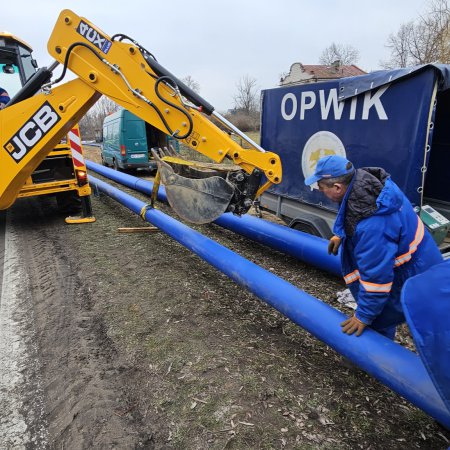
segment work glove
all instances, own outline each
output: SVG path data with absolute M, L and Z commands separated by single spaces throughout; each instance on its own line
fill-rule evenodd
M 330 255 L 332 254 L 336 256 L 338 254 L 338 250 L 341 244 L 341 239 L 337 236 L 332 236 L 328 244 L 328 254 Z
M 355 316 L 353 316 L 341 323 L 342 331 L 343 332 L 349 335 L 351 335 L 356 332 L 356 337 L 360 336 L 363 332 L 367 325 L 361 321 Z

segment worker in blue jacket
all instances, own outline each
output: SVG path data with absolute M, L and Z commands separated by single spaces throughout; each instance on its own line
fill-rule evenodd
M 333 230 L 334 234 L 329 243 L 328 251 L 336 256 L 341 245 L 341 262 L 344 279 L 357 303 L 356 313 L 341 324 L 343 332 L 360 336 L 367 325 L 393 340 L 397 325 L 405 321 L 400 299 L 401 288 L 407 279 L 423 272 L 432 266 L 443 261 L 440 251 L 406 197 L 383 168 L 362 168 L 355 170 L 352 163 L 341 156 L 334 155 L 319 159 L 314 174 L 305 180 L 306 186 L 317 182 L 319 189 L 328 198 L 340 204 Z
M 9 94 L 6 91 L 6 90 L 1 87 L 0 88 L 0 109 L 3 109 L 10 100 Z

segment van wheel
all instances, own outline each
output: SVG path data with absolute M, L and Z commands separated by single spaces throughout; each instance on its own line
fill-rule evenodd
M 102 154 L 101 156 L 101 162 L 103 166 L 108 167 L 108 165 L 105 160 Z
M 113 162 L 113 166 L 114 170 L 119 171 L 120 171 L 120 168 L 119 167 L 116 159 L 114 159 Z

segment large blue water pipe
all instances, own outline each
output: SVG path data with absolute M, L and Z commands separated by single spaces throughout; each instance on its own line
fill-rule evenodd
M 90 175 L 90 182 L 93 187 L 118 201 L 137 214 L 141 214 L 150 222 L 233 280 L 276 309 L 281 313 L 386 385 L 426 412 L 444 426 L 450 429 L 450 413 L 440 397 L 419 357 L 414 353 L 368 328 L 360 338 L 342 333 L 340 324 L 345 318 L 344 314 L 317 299 L 278 277 L 158 210 L 146 207 L 145 203 Z
M 335 275 L 341 276 L 340 258 L 328 255 L 327 250 L 328 241 L 319 237 L 291 229 L 287 227 L 256 218 L 249 215 L 238 217 L 230 213 L 225 213 L 217 219 L 214 223 L 264 245 L 268 246 Z M 146 194 L 151 195 L 153 183 L 124 173 L 113 170 L 91 161 L 85 161 L 89 169 L 121 184 Z M 167 202 L 164 186 L 160 186 L 157 199 Z

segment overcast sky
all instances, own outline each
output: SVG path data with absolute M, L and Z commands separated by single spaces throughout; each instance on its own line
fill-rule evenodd
M 333 42 L 358 48 L 361 56 L 357 65 L 367 71 L 380 69 L 380 61 L 388 59 L 389 52 L 385 45 L 389 34 L 397 32 L 400 25 L 424 13 L 428 2 L 423 0 L 379 0 L 375 1 L 333 0 L 203 0 L 120 0 L 76 0 L 67 3 L 47 0 L 3 0 L 0 28 L 15 34 L 33 47 L 35 56 L 40 66 L 49 65 L 52 60 L 46 51 L 47 42 L 60 11 L 67 7 L 89 20 L 108 35 L 122 33 L 134 38 L 155 55 L 159 62 L 179 78 L 189 75 L 200 84 L 200 94 L 220 111 L 233 107 L 233 99 L 239 79 L 246 74 L 255 78 L 260 89 L 276 87 L 281 73 L 288 72 L 292 63 L 317 64 L 323 50 Z

